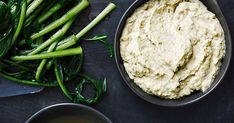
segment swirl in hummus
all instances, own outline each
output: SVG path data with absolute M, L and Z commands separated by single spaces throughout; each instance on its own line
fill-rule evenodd
M 225 41 L 224 32 L 219 21 L 213 13 L 208 10 L 205 5 L 198 0 L 150 0 L 136 10 L 128 19 L 124 28 L 120 41 L 121 56 L 123 60 L 125 68 L 130 78 L 142 89 L 149 94 L 158 96 L 167 99 L 177 99 L 190 94 L 195 91 L 205 91 L 209 88 L 218 72 L 221 64 L 221 61 L 225 54 Z

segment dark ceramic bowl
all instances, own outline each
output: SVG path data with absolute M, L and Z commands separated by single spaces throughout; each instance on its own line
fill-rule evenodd
M 216 0 L 201 0 L 207 7 L 209 10 L 216 14 L 216 15 L 219 20 L 220 21 L 225 33 L 226 43 L 226 55 L 222 61 L 222 65 L 218 74 L 209 89 L 204 92 L 197 92 L 193 93 L 189 96 L 176 100 L 170 100 L 162 99 L 158 97 L 150 95 L 146 93 L 135 84 L 134 83 L 129 77 L 123 65 L 123 61 L 120 54 L 120 38 L 127 19 L 133 13 L 135 9 L 139 7 L 143 4 L 149 0 L 137 0 L 128 8 L 121 19 L 116 32 L 115 39 L 115 58 L 117 66 L 122 77 L 131 90 L 140 97 L 145 100 L 151 103 L 162 106 L 168 106 L 170 107 L 181 106 L 189 104 L 199 100 L 208 94 L 215 89 L 222 80 L 225 74 L 226 73 L 230 63 L 232 50 L 231 39 L 230 32 L 224 17 Z
M 112 123 L 108 118 L 101 113 L 94 109 L 87 106 L 82 105 L 78 104 L 67 103 L 63 103 L 61 104 L 56 104 L 45 108 L 39 111 L 29 118 L 26 122 L 27 123 Z

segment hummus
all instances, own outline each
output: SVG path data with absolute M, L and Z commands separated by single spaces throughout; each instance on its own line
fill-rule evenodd
M 225 41 L 224 32 L 219 21 L 213 13 L 208 10 L 205 5 L 198 0 L 150 0 L 137 9 L 135 11 L 127 21 L 120 40 L 120 48 L 121 56 L 123 60 L 125 68 L 130 78 L 142 89 L 149 94 L 158 96 L 167 99 L 177 99 L 190 94 L 195 91 L 205 91 L 209 88 L 218 72 L 221 64 L 221 61 L 225 54 Z

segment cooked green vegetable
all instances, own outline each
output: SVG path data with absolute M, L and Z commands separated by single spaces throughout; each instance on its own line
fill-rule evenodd
M 14 28 L 13 25 L 13 21 L 11 13 L 11 10 L 4 2 L 0 1 L 0 24 L 1 22 L 0 31 L 0 57 L 2 57 L 7 53 L 10 48 L 11 42 L 12 44 L 13 28 Z
M 57 63 L 57 60 L 54 65 L 56 77 L 60 87 L 66 97 L 73 101 L 73 102 L 78 103 L 91 104 L 97 102 L 102 93 L 106 92 L 107 87 L 106 84 L 106 79 L 102 80 L 95 80 L 86 75 L 80 74 L 79 75 L 82 79 L 79 84 L 77 84 L 76 88 L 74 93 L 72 93 L 68 90 L 64 84 L 63 70 L 62 66 Z M 92 98 L 87 98 L 81 94 L 83 93 L 85 84 L 89 84 L 93 85 L 93 86 L 96 91 L 95 96 Z
M 27 10 L 26 14 L 27 18 L 31 13 L 33 13 L 36 8 L 44 1 L 42 0 L 34 0 L 29 6 Z
M 27 0 L 27 4 L 29 4 L 34 0 Z
M 40 78 L 43 71 L 44 67 L 48 60 L 49 59 L 43 59 L 37 69 L 35 79 L 38 81 L 40 81 Z M 54 42 L 49 48 L 47 52 L 51 52 L 54 51 L 55 48 L 58 42 L 59 41 L 55 42 Z
M 116 7 L 115 4 L 111 3 L 96 17 L 93 21 L 92 21 L 83 29 L 77 34 L 76 35 L 76 40 L 74 41 L 79 41 L 80 37 L 81 38 L 94 27 L 105 17 Z M 59 46 L 63 48 L 59 48 L 59 50 L 64 49 L 69 47 L 65 46 L 67 47 L 63 46 L 67 44 L 66 43 L 62 44 Z M 67 39 L 64 40 L 60 42 L 70 42 L 65 40 L 69 40 L 68 39 Z M 70 38 L 70 37 L 68 38 L 71 39 L 71 41 L 75 40 Z
M 97 102 L 97 101 L 101 95 L 102 93 L 106 92 L 107 88 L 106 83 L 106 79 L 102 80 L 95 80 L 86 75 L 79 75 L 83 78 L 80 83 L 79 83 L 75 89 L 75 93 L 73 94 L 74 98 L 73 97 L 73 102 L 77 102 L 81 103 L 90 104 Z M 83 93 L 85 84 L 89 84 L 93 85 L 96 91 L 95 96 L 92 98 L 87 98 L 83 95 L 81 94 Z
M 60 42 L 59 43 L 57 48 L 55 49 L 57 50 L 61 50 L 66 49 L 76 44 L 76 42 L 78 39 L 74 34 L 72 35 Z
M 58 40 L 64 36 L 64 35 L 68 30 L 71 26 L 75 19 L 76 18 L 73 18 L 67 22 L 63 27 L 63 28 L 58 31 L 46 41 L 36 48 L 35 50 L 28 54 L 29 55 L 33 55 L 38 53 L 47 47 L 52 43 Z
M 26 0 L 22 0 L 21 11 L 19 21 L 15 32 L 13 36 L 12 43 L 13 45 L 16 40 L 20 32 L 24 22 L 26 11 L 26 9 L 27 5 Z
M 56 87 L 59 85 L 55 82 L 48 83 L 50 82 L 43 83 L 39 82 L 38 82 L 34 80 L 29 81 L 31 80 L 26 80 L 20 79 L 13 77 L 12 76 L 7 74 L 3 72 L 0 72 L 0 76 L 12 81 L 24 84 L 33 85 L 37 86 L 52 87 Z
M 105 47 L 106 48 L 108 49 L 109 56 L 112 58 L 114 54 L 114 50 L 112 46 L 107 42 L 105 41 L 107 38 L 107 36 L 94 36 L 93 38 L 85 39 L 83 40 L 92 41 L 97 41 L 102 43 Z
M 71 100 L 73 99 L 71 95 L 69 93 L 67 89 L 64 85 L 64 79 L 63 75 L 62 66 L 58 64 L 57 65 L 57 60 L 54 65 L 54 69 L 56 77 L 56 78 L 61 89 L 66 97 Z
M 43 12 L 44 14 L 38 17 L 38 23 L 41 24 L 42 23 L 50 17 L 64 6 L 68 4 L 68 2 L 69 4 L 71 0 L 60 0 L 59 2 L 55 4 L 50 8 L 47 10 L 47 9 L 44 11 Z
M 0 1 L 0 16 L 1 16 L 0 20 L 1 24 L 0 29 L 1 32 L 6 30 L 10 27 L 11 28 L 12 21 L 11 10 L 4 2 Z
M 105 18 L 103 17 L 106 17 L 114 8 L 115 10 L 116 5 L 112 3 L 110 3 L 96 18 L 90 23 L 82 30 L 75 36 L 79 39 L 83 36 L 95 26 L 103 19 Z
M 47 3 L 42 3 L 42 5 L 41 5 L 29 16 L 27 18 L 24 24 L 24 27 L 26 27 L 33 23 L 34 19 L 37 18 L 37 17 L 40 13 L 45 7 L 46 4 L 47 6 Z
M 21 7 L 21 3 L 25 1 L 21 1 L 20 3 L 20 0 L 9 0 L 8 3 L 8 7 L 12 8 L 11 9 L 12 18 L 14 19 L 18 18 L 18 16 L 21 10 L 20 11 Z
M 78 2 L 70 0 L 56 0 L 52 1 L 38 0 L 8 0 L 8 4 L 7 4 L 0 0 L 0 21 L 2 25 L 0 28 L 0 76 L 19 83 L 37 86 L 52 87 L 60 87 L 66 97 L 73 102 L 89 104 L 95 103 L 104 92 L 106 92 L 106 79 L 102 80 L 95 80 L 82 73 L 83 60 L 84 56 L 82 48 L 78 42 L 81 40 L 86 41 L 97 41 L 102 43 L 108 50 L 111 57 L 113 49 L 110 44 L 106 42 L 107 36 L 97 36 L 87 39 L 81 39 L 86 36 L 84 35 L 92 29 L 112 11 L 116 6 L 111 3 L 92 21 L 83 29 L 79 33 L 70 35 L 71 30 L 70 29 L 72 25 L 79 13 L 89 6 L 89 2 L 86 0 L 82 0 Z M 85 84 L 90 84 L 94 87 L 95 95 L 93 98 L 86 98 L 83 94 Z M 77 84 L 74 92 L 71 92 L 66 85 L 78 78 L 80 80 Z M 74 2 L 77 5 L 72 6 Z
M 62 57 L 69 56 L 78 55 L 82 53 L 82 50 L 80 46 L 76 48 L 66 49 L 68 50 L 63 50 L 51 52 L 38 54 L 34 55 L 20 56 L 14 56 L 10 58 L 11 60 L 16 61 L 20 61 L 35 60 L 45 59 L 52 58 Z
M 37 33 L 31 36 L 31 39 L 34 40 L 37 38 L 38 38 L 44 35 L 53 30 L 61 25 L 65 23 L 69 20 L 73 18 L 84 9 L 87 7 L 88 7 L 89 3 L 87 0 L 81 0 L 81 2 L 73 8 L 70 10 L 64 15 L 60 18 L 56 20 L 56 21 L 52 23 L 48 26 L 44 28 L 44 29 Z

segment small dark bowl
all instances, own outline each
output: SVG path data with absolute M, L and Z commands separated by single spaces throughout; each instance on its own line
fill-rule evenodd
M 189 104 L 199 100 L 208 94 L 215 89 L 222 80 L 225 74 L 226 73 L 230 63 L 232 50 L 231 39 L 230 32 L 224 17 L 216 0 L 201 0 L 207 7 L 208 9 L 214 13 L 215 13 L 221 24 L 223 28 L 225 33 L 226 43 L 226 55 L 223 59 L 222 61 L 222 65 L 219 72 L 214 81 L 210 87 L 206 92 L 197 92 L 193 93 L 189 96 L 176 100 L 168 100 L 160 98 L 159 97 L 150 95 L 146 93 L 133 82 L 129 77 L 127 73 L 124 68 L 123 61 L 120 54 L 120 38 L 127 19 L 135 10 L 137 8 L 144 4 L 144 3 L 148 1 L 149 0 L 137 0 L 129 7 L 121 19 L 116 32 L 115 39 L 115 58 L 117 66 L 122 77 L 126 83 L 130 88 L 133 92 L 143 99 L 151 103 L 162 106 L 166 106 L 170 107 L 181 106 Z
M 79 121 L 82 120 L 81 122 L 90 123 L 113 123 L 108 118 L 98 111 L 90 107 L 84 105 L 68 103 L 64 103 L 60 104 L 56 104 L 51 106 L 49 106 L 39 111 L 29 118 L 26 122 L 27 123 L 48 123 L 52 122 L 54 123 L 59 121 L 59 123 L 62 121 L 60 120 L 66 120 L 66 122 L 73 123 L 75 122 L 69 122 L 69 120 L 75 121 L 77 122 L 74 123 L 80 123 L 76 121 Z M 65 123 L 64 121 L 63 123 Z

